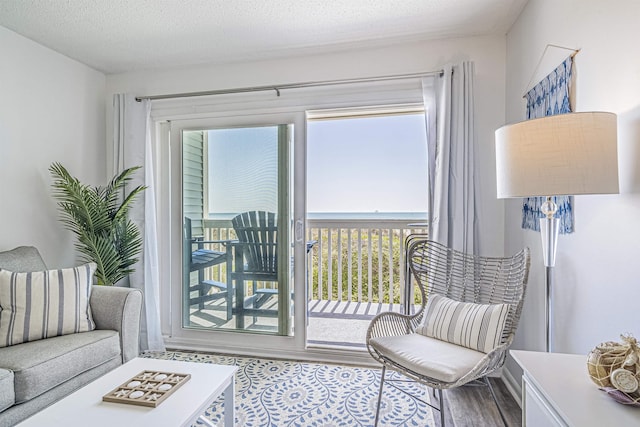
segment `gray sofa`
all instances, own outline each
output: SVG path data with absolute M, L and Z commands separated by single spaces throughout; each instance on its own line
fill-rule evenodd
M 90 304 L 96 329 L 92 331 L 61 336 L 0 348 L 0 427 L 12 426 L 70 393 L 138 355 L 139 343 L 139 330 L 142 301 L 142 293 L 135 289 L 114 287 L 92 286 Z M 9 251 L 0 253 L 0 268 L 16 272 L 40 271 L 47 269 L 36 247 L 19 247 Z

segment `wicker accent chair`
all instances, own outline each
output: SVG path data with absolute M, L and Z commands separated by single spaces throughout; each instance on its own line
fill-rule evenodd
M 506 422 L 487 376 L 503 366 L 509 347 L 513 341 L 520 316 L 529 272 L 530 256 L 528 247 L 510 257 L 485 257 L 466 254 L 420 236 L 412 236 L 407 248 L 407 258 L 411 274 L 422 293 L 422 305 L 414 315 L 407 315 L 391 312 L 380 313 L 371 321 L 366 338 L 367 349 L 373 358 L 382 364 L 382 369 L 375 423 L 379 422 L 382 393 L 385 382 L 404 392 L 392 379 L 385 379 L 386 370 L 390 369 L 432 388 L 438 391 L 438 407 L 415 397 L 416 399 L 440 412 L 441 426 L 445 425 L 443 390 L 458 387 L 471 382 L 480 382 L 488 386 L 505 426 Z

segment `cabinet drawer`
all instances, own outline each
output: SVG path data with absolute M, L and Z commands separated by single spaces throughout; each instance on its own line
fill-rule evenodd
M 524 399 L 523 406 L 523 427 L 564 427 L 568 426 L 557 413 L 549 403 L 531 383 L 527 379 L 526 374 L 523 378 L 523 395 Z

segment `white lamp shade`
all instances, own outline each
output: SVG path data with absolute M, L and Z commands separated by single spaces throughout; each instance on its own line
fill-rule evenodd
M 617 151 L 617 122 L 615 114 L 602 112 L 586 112 L 555 115 L 504 126 L 495 132 L 496 148 L 497 190 L 497 198 L 590 194 L 606 194 L 619 193 Z

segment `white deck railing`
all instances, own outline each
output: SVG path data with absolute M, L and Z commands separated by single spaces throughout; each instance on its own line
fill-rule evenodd
M 404 242 L 409 233 L 426 233 L 426 224 L 412 224 L 416 220 L 374 219 L 308 219 L 307 224 L 307 241 L 317 241 L 307 258 L 308 286 L 308 300 L 323 300 L 345 302 L 374 303 L 401 303 L 403 299 L 405 273 L 404 268 Z M 228 220 L 208 220 L 204 220 L 205 240 L 218 240 L 235 239 L 235 234 Z M 220 265 L 210 270 L 211 279 L 225 281 L 226 266 Z M 223 245 L 215 244 L 208 247 L 224 251 Z
M 411 225 L 411 221 L 390 219 L 382 220 L 335 219 L 314 220 L 309 219 L 307 223 L 308 239 L 318 241 L 308 259 L 309 285 L 309 299 L 366 303 L 400 303 L 403 297 L 405 273 L 404 268 L 404 244 L 407 234 L 427 231 L 425 226 Z

